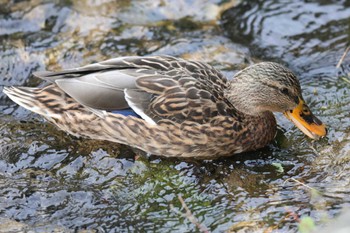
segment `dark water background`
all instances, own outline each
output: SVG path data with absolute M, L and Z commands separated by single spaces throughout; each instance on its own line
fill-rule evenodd
M 350 207 L 350 76 L 350 54 L 345 58 L 340 68 L 335 67 L 350 41 L 350 1 L 344 0 L 300 1 L 267 0 L 255 1 L 243 1 L 233 8 L 234 1 L 205 0 L 157 1 L 145 0 L 136 1 L 88 0 L 46 1 L 42 0 L 24 1 L 0 1 L 0 225 L 21 230 L 34 230 L 39 232 L 93 229 L 109 231 L 193 232 L 198 228 L 175 210 L 182 210 L 178 195 L 182 196 L 198 221 L 214 232 L 245 229 L 249 232 L 262 232 L 266 231 L 293 232 L 297 231 L 301 216 L 309 216 L 319 225 L 325 224 L 340 213 L 342 209 Z M 329 127 L 328 137 L 317 142 L 311 141 L 282 116 L 277 115 L 281 129 L 273 145 L 259 151 L 223 160 L 204 162 L 140 158 L 136 160 L 134 151 L 129 148 L 110 143 L 76 139 L 58 130 L 37 116 L 11 102 L 1 91 L 3 86 L 16 85 L 36 86 L 45 84 L 29 74 L 34 71 L 47 69 L 56 70 L 75 67 L 113 57 L 150 54 L 166 54 L 205 61 L 221 69 L 229 76 L 251 63 L 263 60 L 271 60 L 285 64 L 300 77 L 305 99 L 313 110 Z

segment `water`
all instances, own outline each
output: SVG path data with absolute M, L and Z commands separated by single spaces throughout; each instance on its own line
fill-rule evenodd
M 261 60 L 273 60 L 287 65 L 300 77 L 305 99 L 314 111 L 329 127 L 328 137 L 317 142 L 311 141 L 282 116 L 277 115 L 281 129 L 274 143 L 263 150 L 223 160 L 199 162 L 140 157 L 138 151 L 112 143 L 78 139 L 63 133 L 37 116 L 16 105 L 0 91 L 0 223 L 9 222 L 12 228 L 42 232 L 92 229 L 123 232 L 131 231 L 192 232 L 198 228 L 177 211 L 183 211 L 178 195 L 180 195 L 199 222 L 215 233 L 229 230 L 296 232 L 301 217 L 310 216 L 319 227 L 340 213 L 342 209 L 350 206 L 349 166 L 350 150 L 350 103 L 349 90 L 350 54 L 346 57 L 339 69 L 334 68 L 349 43 L 350 1 L 244 1 L 236 7 L 229 7 L 218 20 L 217 15 L 228 6 L 227 1 L 113 1 L 39 1 L 0 1 L 0 88 L 11 85 L 44 86 L 43 82 L 30 75 L 34 70 L 57 70 L 74 67 L 113 57 L 130 55 L 165 54 L 206 61 L 220 69 L 229 76 L 250 63 Z

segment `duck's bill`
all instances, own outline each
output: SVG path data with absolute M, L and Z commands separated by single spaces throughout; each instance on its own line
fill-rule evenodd
M 313 139 L 318 139 L 325 136 L 327 132 L 325 124 L 322 123 L 317 117 L 313 115 L 309 108 L 302 99 L 301 101 L 300 99 L 298 106 L 292 110 L 284 112 L 284 115 L 290 120 L 304 133 L 308 136 Z

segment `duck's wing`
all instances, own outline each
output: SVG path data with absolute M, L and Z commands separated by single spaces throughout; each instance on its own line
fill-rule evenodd
M 150 74 L 155 75 L 154 71 L 146 70 L 142 72 L 138 72 L 138 69 L 125 67 L 123 70 L 118 67 L 111 68 L 110 66 L 104 66 L 97 63 L 89 66 L 70 70 L 66 70 L 59 72 L 46 72 L 48 71 L 34 73 L 35 76 L 54 83 L 78 102 L 85 106 L 95 109 L 111 111 L 120 109 L 124 109 L 129 107 L 125 97 L 125 89 L 137 89 L 136 80 L 140 77 L 146 74 Z
M 113 59 L 75 69 L 58 72 L 39 72 L 33 74 L 41 78 L 55 83 L 65 92 L 81 104 L 91 108 L 111 111 L 131 107 L 136 113 L 149 122 L 157 123 L 161 120 L 169 120 L 180 123 L 186 120 L 200 123 L 204 123 L 219 115 L 230 116 L 237 114 L 234 108 L 224 97 L 224 91 L 227 86 L 227 80 L 221 73 L 211 66 L 200 62 L 190 61 L 169 56 L 154 56 L 152 57 L 125 57 Z

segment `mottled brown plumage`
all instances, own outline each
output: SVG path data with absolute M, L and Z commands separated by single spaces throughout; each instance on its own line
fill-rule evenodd
M 117 58 L 75 69 L 58 72 L 43 72 L 34 74 L 52 83 L 44 88 L 10 87 L 3 90 L 14 101 L 32 111 L 42 115 L 61 129 L 74 135 L 126 144 L 152 154 L 168 157 L 188 157 L 210 159 L 262 148 L 272 141 L 276 132 L 276 121 L 271 111 L 292 111 L 302 99 L 299 83 L 291 71 L 276 63 L 259 63 L 240 72 L 230 81 L 214 68 L 204 63 L 185 60 L 168 56 L 156 56 L 152 57 L 129 57 Z M 119 114 L 114 112 L 128 107 L 132 108 L 141 118 Z

